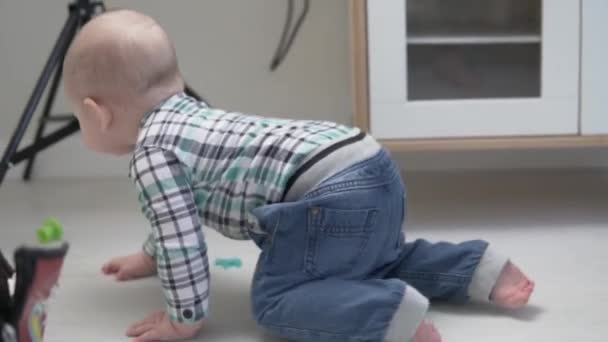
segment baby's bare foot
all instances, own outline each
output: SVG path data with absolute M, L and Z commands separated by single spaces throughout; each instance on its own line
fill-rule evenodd
M 102 272 L 107 275 L 113 275 L 117 281 L 123 281 L 136 279 L 154 275 L 156 271 L 156 266 L 153 259 L 142 251 L 128 256 L 126 256 L 115 258 L 111 260 L 102 266 Z
M 512 309 L 520 308 L 527 304 L 535 286 L 534 282 L 527 278 L 519 268 L 509 261 L 502 271 L 490 296 L 490 300 L 496 304 L 505 308 Z
M 431 322 L 424 320 L 419 326 L 414 337 L 413 336 L 412 342 L 441 342 L 441 337 L 439 333 L 435 327 Z

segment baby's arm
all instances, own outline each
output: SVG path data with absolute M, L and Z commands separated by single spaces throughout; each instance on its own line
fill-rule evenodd
M 165 334 L 179 333 L 178 330 L 189 331 L 188 327 L 200 327 L 200 321 L 207 316 L 209 296 L 209 271 L 206 244 L 202 233 L 200 219 L 191 186 L 189 176 L 173 153 L 156 147 L 142 149 L 135 154 L 132 166 L 132 174 L 138 190 L 143 212 L 150 222 L 153 232 L 153 240 L 148 240 L 144 245 L 144 250 L 147 254 L 154 252 L 158 276 L 161 282 L 167 302 L 165 326 Z M 130 336 L 141 336 L 151 332 L 130 329 Z M 188 336 L 153 336 L 157 339 L 164 338 L 183 338 Z M 148 327 L 157 327 L 161 321 Z

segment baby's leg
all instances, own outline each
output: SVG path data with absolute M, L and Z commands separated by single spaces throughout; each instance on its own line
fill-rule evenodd
M 454 302 L 465 302 L 471 299 L 479 301 L 492 301 L 498 305 L 509 308 L 516 308 L 526 304 L 533 290 L 534 284 L 515 266 L 489 248 L 487 242 L 478 240 L 457 244 L 442 242 L 434 244 L 424 240 L 418 240 L 405 245 L 405 252 L 393 271 L 387 276 L 403 279 L 416 288 L 424 295 L 430 299 Z
M 295 276 L 269 276 L 258 273 L 254 279 L 252 295 L 254 316 L 259 324 L 282 337 L 296 341 L 345 341 L 440 342 L 441 337 L 431 324 L 423 321 L 428 305 L 428 300 L 417 291 L 398 279 L 343 280 L 333 278 L 304 282 L 297 286 L 287 285 Z

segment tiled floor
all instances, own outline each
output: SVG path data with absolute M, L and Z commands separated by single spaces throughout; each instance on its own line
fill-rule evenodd
M 442 332 L 445 341 L 492 342 L 515 341 L 519 342 L 568 341 L 601 342 L 608 341 L 608 197 L 608 177 L 601 172 L 567 172 L 493 174 L 413 175 L 407 179 L 410 186 L 410 216 L 407 228 L 409 238 L 425 237 L 429 239 L 458 241 L 482 237 L 492 241 L 498 249 L 511 255 L 537 282 L 537 291 L 528 310 L 508 313 L 485 307 L 462 307 L 434 306 L 430 315 Z M 101 276 L 99 266 L 110 256 L 132 252 L 139 247 L 147 229 L 145 220 L 140 216 L 132 188 L 128 181 L 68 181 L 38 182 L 28 185 L 13 183 L 0 187 L 0 246 L 7 254 L 20 243 L 33 240 L 35 227 L 48 215 L 58 216 L 64 223 L 71 247 L 57 296 L 52 304 L 46 342 L 85 341 L 126 341 L 123 332 L 129 323 L 162 306 L 162 297 L 157 283 L 152 279 L 125 284 L 118 284 Z M 230 241 L 209 232 L 208 237 L 211 258 L 236 256 L 243 259 L 244 267 L 240 270 L 212 269 L 212 316 L 198 341 L 279 341 L 258 330 L 249 314 L 248 288 L 257 253 L 252 243 Z

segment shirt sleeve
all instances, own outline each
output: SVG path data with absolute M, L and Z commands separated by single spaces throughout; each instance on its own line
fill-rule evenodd
M 139 149 L 133 157 L 131 175 L 135 182 L 142 211 L 152 226 L 152 235 L 144 245 L 146 253 L 154 253 L 158 276 L 161 282 L 166 300 L 168 314 L 171 320 L 180 323 L 193 323 L 207 317 L 209 301 L 209 269 L 206 244 L 204 239 L 200 218 L 192 190 L 190 177 L 173 153 L 156 147 Z
M 147 238 L 144 242 L 142 248 L 144 252 L 145 253 L 149 256 L 154 259 L 156 258 L 156 242 L 154 236 L 154 234 L 150 233 Z

